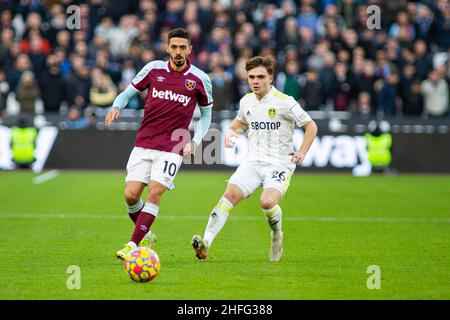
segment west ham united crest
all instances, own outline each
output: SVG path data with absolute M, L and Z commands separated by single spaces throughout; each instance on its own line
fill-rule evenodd
M 276 115 L 276 113 L 277 113 L 275 108 L 273 107 L 272 107 L 268 109 L 268 113 L 269 117 L 273 119 Z
M 196 87 L 196 81 L 192 80 L 186 79 L 185 84 L 186 88 L 191 91 L 192 90 Z

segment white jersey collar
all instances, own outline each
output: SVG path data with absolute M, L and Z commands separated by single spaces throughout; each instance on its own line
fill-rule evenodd
M 259 102 L 261 102 L 266 101 L 270 99 L 273 95 L 275 93 L 276 89 L 272 84 L 271 87 L 271 88 L 267 94 L 260 99 L 262 100 L 258 100 L 256 96 L 255 94 L 255 97 Z

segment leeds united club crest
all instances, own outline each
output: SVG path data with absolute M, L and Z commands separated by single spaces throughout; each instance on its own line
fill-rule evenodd
M 269 117 L 273 119 L 276 115 L 276 113 L 277 113 L 275 108 L 273 107 L 272 107 L 268 109 L 268 113 Z

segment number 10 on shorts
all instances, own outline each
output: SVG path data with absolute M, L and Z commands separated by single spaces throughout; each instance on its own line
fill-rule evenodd
M 164 166 L 163 173 L 165 173 L 167 172 L 172 178 L 175 174 L 177 169 L 177 165 L 174 163 L 169 163 L 169 161 L 164 161 Z

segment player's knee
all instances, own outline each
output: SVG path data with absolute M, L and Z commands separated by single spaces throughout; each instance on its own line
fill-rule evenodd
M 234 196 L 232 192 L 228 190 L 223 194 L 223 198 L 224 197 L 228 200 L 232 202 L 232 201 L 234 198 Z
M 273 198 L 267 197 L 265 197 L 260 199 L 260 204 L 262 209 L 267 210 L 271 209 L 277 204 L 277 200 Z
M 126 188 L 124 196 L 126 201 L 128 205 L 132 205 L 136 204 L 139 200 L 140 199 L 140 195 L 138 191 L 131 188 Z
M 229 201 L 234 205 L 236 205 L 240 200 L 240 199 L 239 195 L 234 192 L 230 190 L 226 190 L 223 196 L 225 198 Z
M 154 186 L 150 188 L 148 192 L 148 196 L 149 200 L 159 200 L 161 197 L 165 190 L 165 188 L 163 187 L 158 186 Z

